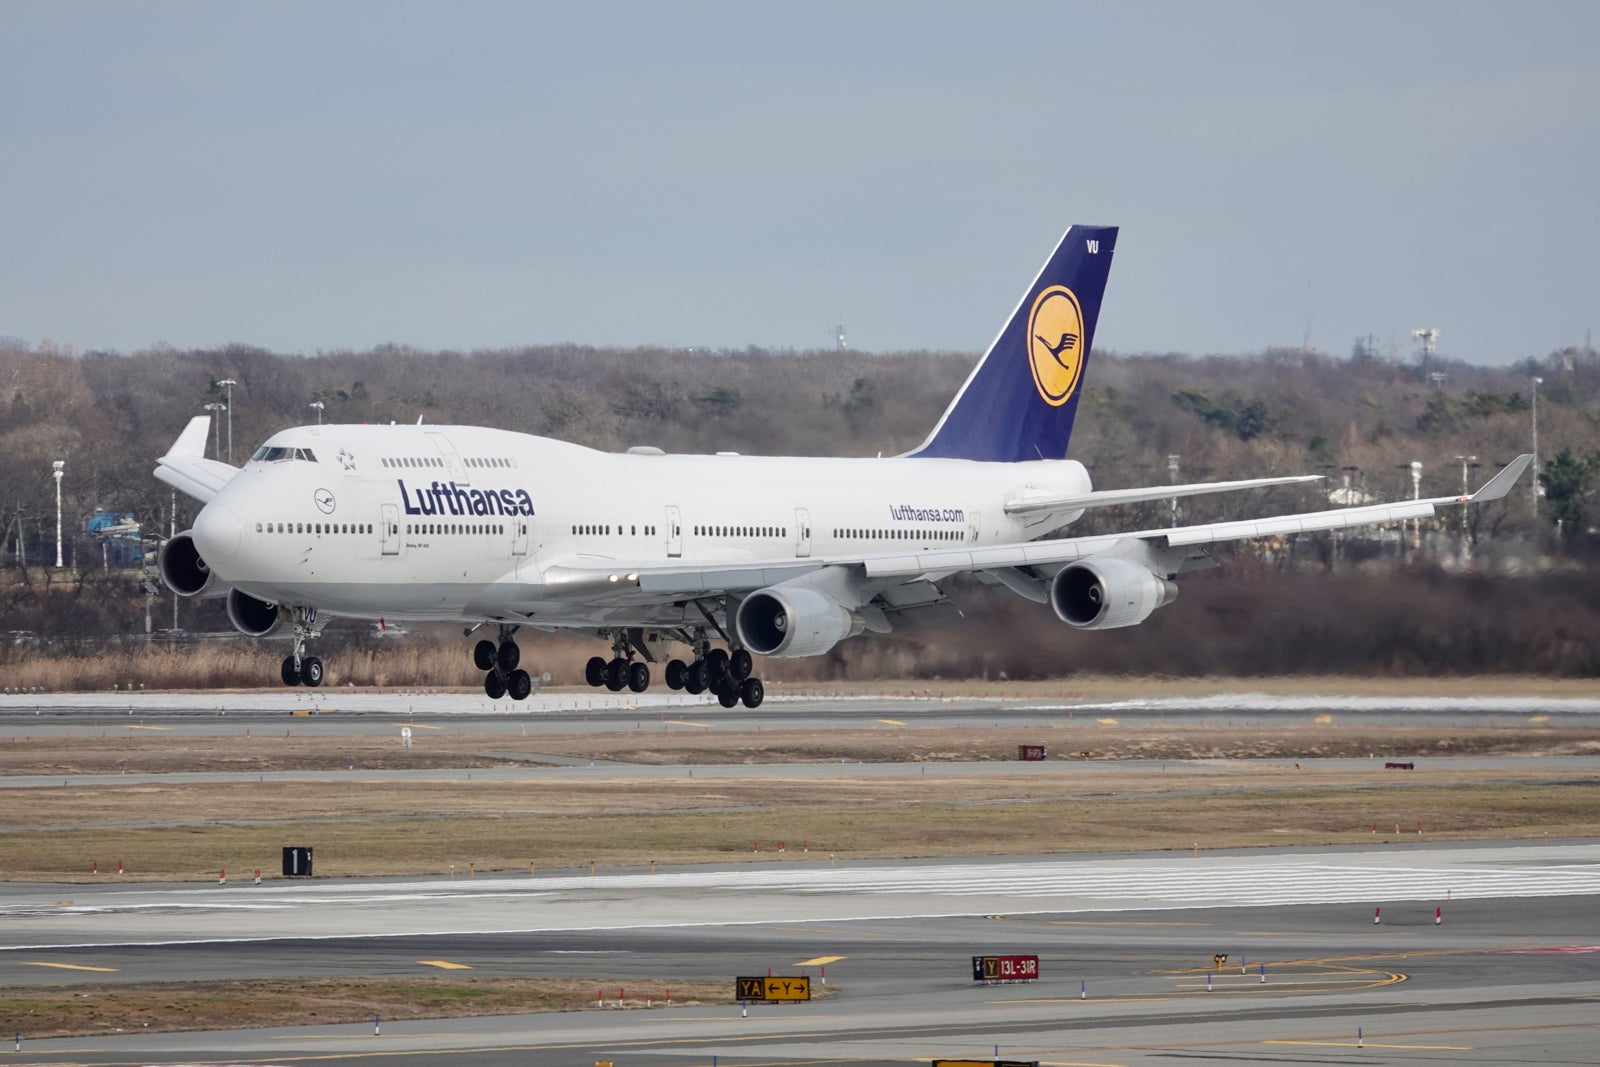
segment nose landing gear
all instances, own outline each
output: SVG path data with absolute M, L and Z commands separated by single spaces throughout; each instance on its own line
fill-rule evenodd
M 280 672 L 281 680 L 288 686 L 303 685 L 310 687 L 318 687 L 322 684 L 325 674 L 323 662 L 317 657 L 305 655 L 306 642 L 320 634 L 320 628 L 316 626 L 317 612 L 315 608 L 296 607 L 292 609 L 294 629 L 292 651 L 282 662 Z

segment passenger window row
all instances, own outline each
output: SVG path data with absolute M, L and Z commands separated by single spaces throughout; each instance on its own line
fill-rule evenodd
M 845 528 L 833 530 L 834 538 L 861 539 L 904 540 L 929 542 L 961 540 L 961 530 L 891 530 Z
M 693 527 L 693 531 L 696 536 L 727 537 L 752 537 L 756 538 L 767 537 L 786 538 L 789 534 L 787 527 L 751 526 L 698 525 Z
M 572 536 L 610 536 L 614 530 L 616 535 L 623 535 L 625 529 L 619 524 L 614 527 L 609 524 L 576 524 L 571 527 Z M 627 527 L 627 535 L 636 536 L 642 533 L 647 536 L 655 536 L 658 528 L 654 525 L 639 526 L 635 524 Z
M 279 534 L 371 534 L 374 530 L 374 524 L 300 523 L 266 523 L 256 522 L 256 533 Z
M 406 524 L 405 534 L 466 535 L 498 535 L 506 533 L 506 527 L 502 524 L 423 523 L 425 524 Z

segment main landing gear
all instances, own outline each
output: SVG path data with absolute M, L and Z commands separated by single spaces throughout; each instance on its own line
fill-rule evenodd
M 515 701 L 525 700 L 532 693 L 532 679 L 527 671 L 518 667 L 520 659 L 520 649 L 513 639 L 518 626 L 501 623 L 498 627 L 498 641 L 480 640 L 474 647 L 473 656 L 475 667 L 486 672 L 484 684 L 485 693 L 491 700 L 498 700 L 508 695 Z
M 324 679 L 324 665 L 318 657 L 305 655 L 306 641 L 320 634 L 320 628 L 316 627 L 317 612 L 315 608 L 297 608 L 292 609 L 294 630 L 291 654 L 282 661 L 280 674 L 284 684 L 289 686 L 302 685 L 309 687 L 320 687 Z
M 764 684 L 752 674 L 754 663 L 751 654 L 742 647 L 730 651 L 711 647 L 704 629 L 696 628 L 691 635 L 683 635 L 695 652 L 691 663 L 674 658 L 665 665 L 664 680 L 669 688 L 697 695 L 708 691 L 716 695 L 722 707 L 731 708 L 741 703 L 748 708 L 760 707 L 764 699 Z M 650 668 L 646 663 L 634 661 L 635 647 L 625 631 L 612 631 L 613 657 L 609 660 L 596 655 L 586 663 L 585 680 L 590 686 L 619 692 L 625 688 L 637 693 L 644 692 L 651 684 Z

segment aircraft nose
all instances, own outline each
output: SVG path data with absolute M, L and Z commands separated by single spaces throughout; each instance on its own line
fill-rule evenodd
M 214 502 L 205 505 L 196 518 L 191 535 L 201 555 L 214 570 L 219 563 L 224 565 L 237 554 L 241 542 L 242 528 L 238 519 L 228 508 Z

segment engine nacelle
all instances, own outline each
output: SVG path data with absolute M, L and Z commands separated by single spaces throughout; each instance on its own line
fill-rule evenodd
M 236 588 L 229 591 L 227 602 L 227 615 L 232 624 L 240 633 L 254 637 L 266 637 L 278 630 L 289 614 L 278 606 L 263 601 Z
M 1178 591 L 1176 584 L 1153 573 L 1141 564 L 1119 558 L 1091 558 L 1063 568 L 1055 576 L 1050 587 L 1050 603 L 1059 618 L 1075 627 L 1085 629 L 1109 629 L 1135 625 L 1144 621 L 1158 608 L 1173 601 Z
M 794 658 L 824 654 L 845 638 L 861 633 L 865 626 L 861 617 L 824 593 L 801 587 L 774 586 L 757 591 L 744 598 L 737 611 L 735 625 L 740 640 L 752 653 L 779 658 Z
M 172 592 L 187 598 L 201 598 L 227 595 L 231 587 L 216 579 L 200 555 L 192 537 L 192 531 L 185 531 L 172 537 L 163 544 L 158 557 L 158 569 L 163 581 Z

